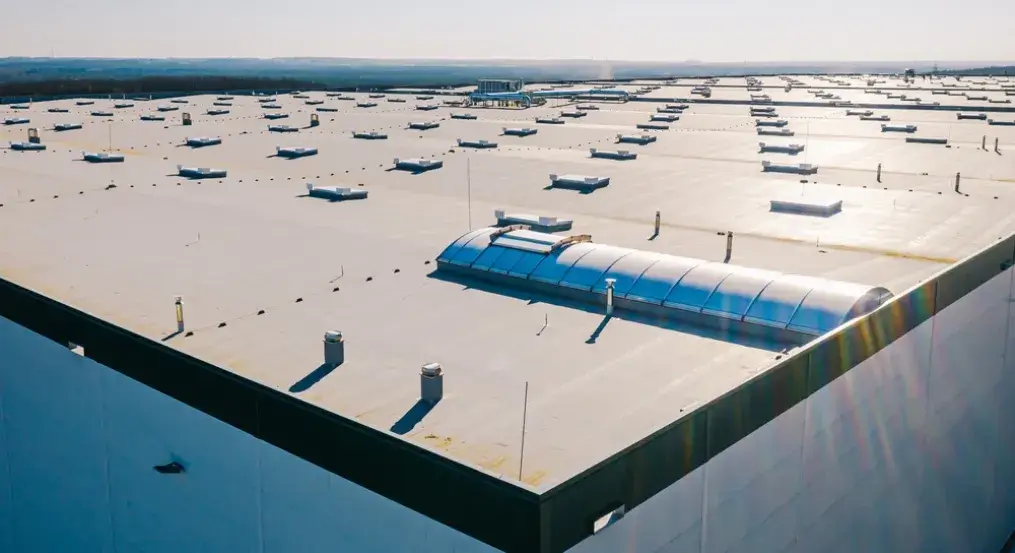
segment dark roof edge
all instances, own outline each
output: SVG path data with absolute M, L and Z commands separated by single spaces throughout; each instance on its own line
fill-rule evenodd
M 539 499 L 538 494 L 446 458 L 398 438 L 327 411 L 136 334 L 0 277 L 0 315 L 64 346 L 71 342 L 82 346 L 86 357 L 182 402 L 236 428 L 430 518 L 504 551 L 532 552 L 538 550 L 539 526 Z

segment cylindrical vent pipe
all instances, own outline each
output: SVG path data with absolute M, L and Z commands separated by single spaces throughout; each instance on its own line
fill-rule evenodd
M 999 138 L 997 137 L 995 137 L 995 149 L 994 147 L 995 152 L 999 152 Z
M 441 400 L 443 395 L 443 373 L 442 366 L 438 363 L 429 363 L 422 366 L 420 374 L 421 389 L 420 396 L 421 400 L 431 404 L 435 404 Z
M 730 259 L 731 261 L 732 254 L 733 238 L 734 236 L 732 231 L 728 231 L 727 234 L 726 254 L 725 256 L 724 263 L 729 263 Z
M 880 162 L 877 167 L 877 182 L 880 183 L 881 181 L 882 168 L 882 164 Z
M 655 215 L 654 231 L 654 235 L 657 236 L 660 234 L 661 220 L 661 212 L 657 211 Z
M 338 366 L 344 363 L 344 340 L 342 332 L 333 330 L 325 333 L 324 338 L 324 360 L 325 364 L 333 368 Z
M 986 150 L 986 135 L 984 135 L 982 136 L 981 149 Z
M 955 181 L 954 190 L 956 193 L 960 193 L 960 181 L 961 177 L 959 172 L 957 172 L 955 177 Z
M 615 278 L 605 278 L 606 290 L 606 316 L 612 316 L 614 307 L 614 291 L 616 280 Z
M 184 317 L 183 310 L 183 301 L 182 296 L 175 296 L 175 309 L 177 325 L 178 332 L 182 333 L 185 329 Z

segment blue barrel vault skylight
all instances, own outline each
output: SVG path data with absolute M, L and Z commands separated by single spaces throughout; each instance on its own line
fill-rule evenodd
M 613 279 L 615 298 L 629 302 L 630 307 L 656 307 L 665 315 L 719 318 L 812 337 L 822 335 L 848 320 L 871 311 L 892 295 L 886 288 L 783 273 L 594 243 L 586 235 L 569 237 L 540 233 L 515 227 L 477 229 L 458 238 L 437 257 L 438 268 L 481 278 L 494 278 L 515 286 L 534 285 L 552 294 L 556 289 L 572 297 L 577 293 L 592 301 L 606 293 L 608 279 Z

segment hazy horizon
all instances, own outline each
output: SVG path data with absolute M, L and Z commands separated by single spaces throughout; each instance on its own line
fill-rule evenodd
M 919 61 L 946 65 L 1015 59 L 1015 33 L 1005 31 L 1004 24 L 1015 19 L 1015 2 L 996 0 L 969 0 L 963 4 L 963 13 L 984 14 L 988 17 L 962 17 L 953 4 L 937 0 L 855 0 L 846 7 L 817 4 L 804 0 L 784 0 L 775 9 L 746 0 L 717 0 L 709 2 L 635 0 L 622 4 L 600 0 L 558 0 L 552 3 L 518 0 L 507 9 L 494 5 L 475 6 L 442 0 L 418 3 L 407 0 L 355 3 L 306 0 L 292 6 L 269 0 L 102 0 L 90 4 L 73 0 L 51 0 L 45 3 L 13 3 L 5 8 L 0 27 L 0 52 L 10 57 L 202 59 L 207 58 L 342 58 L 388 60 L 493 61 L 576 61 L 742 63 L 823 62 L 838 63 Z

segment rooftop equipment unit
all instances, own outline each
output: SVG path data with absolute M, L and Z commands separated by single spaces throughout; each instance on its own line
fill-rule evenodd
M 171 99 L 170 102 L 176 104 L 189 104 L 189 101 L 185 99 Z
M 39 134 L 38 128 L 29 128 L 27 133 L 28 135 L 28 142 L 35 144 L 41 144 L 41 140 Z
M 874 112 L 871 110 L 853 110 L 851 109 L 846 111 L 846 116 L 871 116 Z
M 377 107 L 378 104 L 374 102 L 358 102 L 356 105 L 357 108 L 372 108 Z
M 642 145 L 646 145 L 657 140 L 655 136 L 646 134 L 642 135 L 636 135 L 618 134 L 616 137 L 616 143 L 626 143 Z
M 561 125 L 566 123 L 562 118 L 556 117 L 537 117 L 534 121 L 538 124 L 548 124 Z
M 758 135 L 773 136 L 794 136 L 794 132 L 788 128 L 785 127 L 781 128 L 776 128 L 756 127 L 756 131 Z
M 163 116 L 150 114 L 140 115 L 140 121 L 164 121 L 165 117 Z
M 431 111 L 436 110 L 440 107 L 437 105 L 418 105 L 414 108 L 417 110 L 424 111 Z
M 423 101 L 432 100 L 434 97 L 430 95 L 419 95 L 415 97 L 417 101 L 418 100 Z
M 13 105 L 9 105 L 10 109 L 15 110 L 25 110 L 30 109 L 30 106 L 21 104 L 17 104 Z
M 276 156 L 291 159 L 316 155 L 318 154 L 318 149 L 311 147 L 286 147 L 276 146 Z
M 295 132 L 299 132 L 299 128 L 286 125 L 268 125 L 268 132 L 278 132 L 282 133 Z
M 82 160 L 92 163 L 112 163 L 123 162 L 125 159 L 124 154 L 103 152 L 94 153 L 82 152 Z
M 355 101 L 356 99 L 355 97 L 349 96 L 340 95 L 334 97 L 335 100 L 346 101 Z
M 968 113 L 958 112 L 957 115 L 957 119 L 962 120 L 987 120 L 987 113 Z
M 816 174 L 818 170 L 818 166 L 813 164 L 806 163 L 796 164 L 775 164 L 767 160 L 762 162 L 762 167 L 764 172 L 776 172 L 809 175 Z
M 503 135 L 511 136 L 524 137 L 536 134 L 539 130 L 535 128 L 523 127 L 505 127 L 501 129 Z
M 330 107 L 317 107 L 316 110 L 318 112 L 339 112 L 338 108 Z
M 1012 100 L 1008 99 L 990 99 L 989 98 L 988 103 L 997 104 L 1010 104 Z
M 320 126 L 320 121 L 319 116 L 317 113 L 314 113 L 310 114 L 310 127 L 312 128 Z
M 873 115 L 869 116 L 860 116 L 860 121 L 890 121 L 890 117 L 887 115 Z
M 352 134 L 354 138 L 360 139 L 371 140 L 380 140 L 387 139 L 389 135 L 385 134 L 374 131 L 365 132 L 355 131 Z
M 390 97 L 386 100 L 390 103 L 404 103 L 407 101 L 403 98 L 395 97 Z
M 226 107 L 231 107 L 233 103 L 229 102 L 217 102 L 213 102 L 214 107 L 215 106 Z
M 260 108 L 268 110 L 280 109 L 283 107 L 282 106 L 278 104 L 262 104 Z
M 306 99 L 310 97 L 308 95 L 297 92 L 293 92 L 292 94 L 293 98 L 300 99 Z
M 796 154 L 804 150 L 805 146 L 801 144 L 788 144 L 784 145 L 780 144 L 771 144 L 763 142 L 759 142 L 759 152 L 762 153 L 770 152 Z
M 842 208 L 842 200 L 816 200 L 794 199 L 789 199 L 785 200 L 770 200 L 770 210 L 774 212 L 826 217 L 839 213 Z
M 95 102 L 92 100 L 80 100 L 76 102 L 77 107 L 78 106 L 84 106 L 93 105 Z
M 31 122 L 28 118 L 16 117 L 14 118 L 8 118 L 4 120 L 4 125 L 14 125 L 27 124 Z
M 79 123 L 63 123 L 54 125 L 54 131 L 63 132 L 61 131 L 77 130 L 83 128 L 83 125 Z
M 561 117 L 575 118 L 579 118 L 587 116 L 587 112 L 579 110 L 573 110 L 571 111 L 561 111 L 560 114 Z
M 275 120 L 287 118 L 290 116 L 286 113 L 263 113 L 262 118 L 270 120 Z
M 211 109 L 206 112 L 206 114 L 210 116 L 214 116 L 225 115 L 230 113 L 230 110 L 226 109 Z
M 755 122 L 756 127 L 785 127 L 789 124 L 787 120 L 766 120 L 756 119 Z
M 608 186 L 610 183 L 610 177 L 577 175 L 571 174 L 562 175 L 550 174 L 551 187 L 589 192 Z
M 936 144 L 941 144 L 943 145 L 948 143 L 948 139 L 939 137 L 927 137 L 909 136 L 904 140 L 908 143 Z
M 495 148 L 499 145 L 495 142 L 490 142 L 486 140 L 467 140 L 457 139 L 457 143 L 459 147 L 463 147 L 481 149 L 486 149 Z
M 997 126 L 1015 126 L 1015 120 L 1002 120 L 988 119 L 988 125 Z
M 359 199 L 366 199 L 368 195 L 368 191 L 360 188 L 339 187 L 331 186 L 317 186 L 312 183 L 307 183 L 308 196 L 313 197 L 321 198 L 333 201 L 339 201 Z
M 321 105 L 325 102 L 322 100 L 307 100 L 306 102 L 305 100 L 305 105 L 311 105 L 309 106 L 317 105 Z
M 580 105 L 575 107 L 575 109 L 583 111 L 597 111 L 601 109 L 598 106 L 589 104 L 591 105 Z
M 156 111 L 162 112 L 166 112 L 175 111 L 179 110 L 179 107 L 175 106 L 158 106 Z
M 640 123 L 636 125 L 636 129 L 647 130 L 667 130 L 671 127 L 667 124 L 659 123 Z
M 665 122 L 670 123 L 678 121 L 681 118 L 677 115 L 671 114 L 654 114 L 650 116 L 650 122 Z
M 528 227 L 537 232 L 545 232 L 550 233 L 572 229 L 573 220 L 569 219 L 520 213 L 507 213 L 503 210 L 499 209 L 494 212 L 497 222 L 497 227 L 505 227 L 517 225 L 523 225 Z
M 51 113 L 67 113 L 70 111 L 66 108 L 63 108 L 56 107 L 52 108 L 49 108 L 47 111 Z
M 475 120 L 478 118 L 476 115 L 468 113 L 452 113 L 450 117 L 456 120 Z
M 407 159 L 394 158 L 394 165 L 395 169 L 414 172 L 420 172 L 438 169 L 443 166 L 443 161 L 434 159 L 413 158 Z
M 775 113 L 776 109 L 775 107 L 766 107 L 752 106 L 748 109 L 750 109 L 752 115 L 755 115 L 759 113 Z
M 966 98 L 970 101 L 984 101 L 988 100 L 988 97 L 984 95 L 982 96 L 968 96 L 967 94 Z
M 185 126 L 190 126 L 192 125 L 192 121 L 191 114 L 186 112 L 185 112 L 181 114 L 182 120 L 182 125 Z
M 186 145 L 195 148 L 203 147 L 207 146 L 218 145 L 222 143 L 221 137 L 192 137 L 194 138 L 187 137 L 185 143 Z
M 892 125 L 882 124 L 881 127 L 882 132 L 897 132 L 912 133 L 917 131 L 917 125 Z
M 408 128 L 412 130 L 421 130 L 423 131 L 437 128 L 441 125 L 435 121 L 427 121 L 425 122 L 409 122 Z
M 114 106 L 115 109 L 123 109 L 135 107 L 133 103 L 126 102 L 122 102 L 120 103 L 115 103 Z
M 377 99 L 384 98 L 386 94 L 382 94 L 378 93 L 379 94 L 371 94 L 370 93 L 369 98 L 373 99 Z
M 181 165 L 177 165 L 177 170 L 179 176 L 191 179 L 217 178 L 221 179 L 227 177 L 227 171 L 224 169 L 202 168 L 189 168 Z
M 273 97 L 265 97 L 267 98 L 262 98 L 258 99 L 258 102 L 262 104 L 266 104 L 273 103 L 277 101 L 277 99 Z
M 91 115 L 97 117 L 113 117 L 115 113 L 101 110 L 91 111 Z
M 47 149 L 45 144 L 30 142 L 10 142 L 10 149 L 17 151 L 42 151 Z
M 637 158 L 637 154 L 626 150 L 611 151 L 605 150 L 600 150 L 596 148 L 590 148 L 590 156 L 593 158 L 598 158 L 616 160 L 633 160 Z
M 215 100 L 222 101 L 230 101 L 234 99 L 234 97 L 232 96 L 219 96 L 215 98 L 217 99 Z

